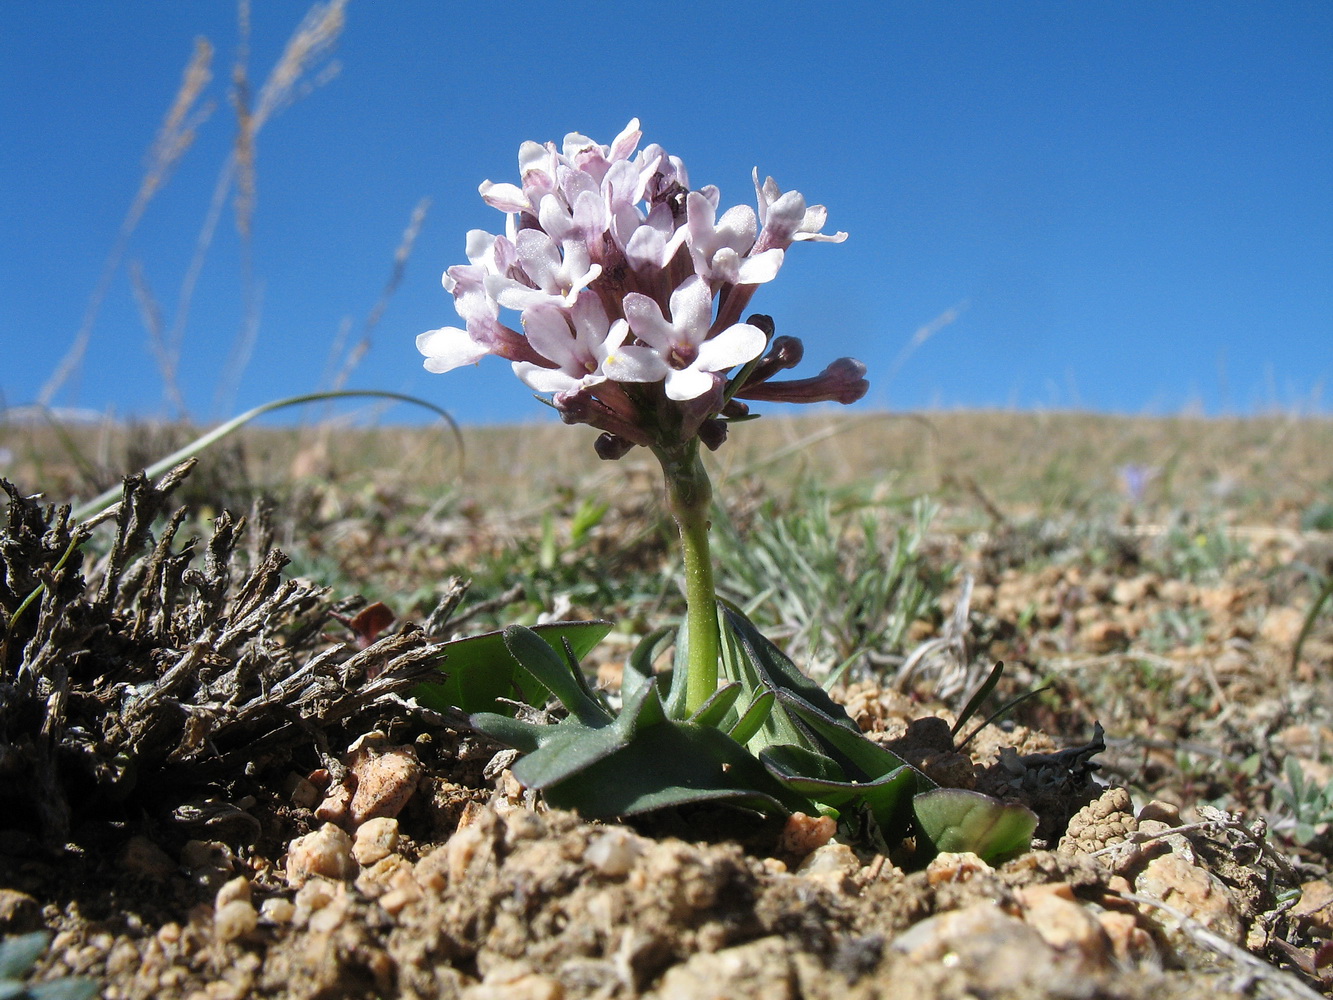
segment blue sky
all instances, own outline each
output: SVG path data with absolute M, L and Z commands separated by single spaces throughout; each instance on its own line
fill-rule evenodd
M 515 180 L 518 143 L 580 131 L 606 143 L 635 115 L 646 135 L 686 161 L 694 184 L 718 184 L 724 205 L 753 202 L 751 166 L 829 207 L 829 228 L 849 231 L 846 244 L 799 244 L 752 305 L 805 342 L 808 372 L 847 353 L 867 362 L 873 389 L 862 406 L 1072 408 L 1120 412 L 1331 411 L 1333 364 L 1333 3 L 1079 2 L 677 3 L 632 9 L 597 3 L 349 2 L 333 78 L 278 114 L 260 134 L 252 271 L 263 298 L 253 355 L 238 381 L 223 375 L 244 321 L 242 252 L 228 203 L 183 329 L 181 386 L 191 414 L 201 420 L 322 386 L 341 325 L 355 342 L 389 275 L 394 251 L 416 203 L 432 201 L 404 276 L 348 385 L 424 395 L 471 422 L 538 418 L 544 411 L 498 359 L 439 377 L 421 371 L 415 334 L 457 321 L 438 274 L 463 258 L 465 231 L 504 225 L 476 194 L 478 182 Z M 128 273 L 136 263 L 169 322 L 234 129 L 227 88 L 237 47 L 236 8 L 227 2 L 11 0 L 0 23 L 0 201 L 5 238 L 0 257 L 0 391 L 10 407 L 36 401 L 73 341 L 143 173 L 143 160 L 200 34 L 214 44 L 211 117 L 132 235 L 95 323 L 85 363 L 52 402 L 144 417 L 170 413 Z M 248 73 L 258 86 L 309 6 L 268 0 L 254 4 Z M 957 318 L 911 349 L 914 333 L 959 306 Z

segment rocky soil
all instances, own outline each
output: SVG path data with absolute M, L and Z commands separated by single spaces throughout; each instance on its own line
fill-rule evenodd
M 1298 567 L 1331 568 L 1329 535 L 1292 528 L 1223 532 L 1243 545 L 1199 571 L 1156 558 L 1166 531 L 1120 524 L 1093 556 L 1086 541 L 1008 525 L 932 537 L 935 555 L 964 569 L 941 620 L 918 622 L 912 638 L 925 644 L 962 619 L 976 661 L 1007 660 L 1009 693 L 1050 685 L 961 748 L 949 733 L 957 701 L 940 702 L 936 676 L 856 678 L 834 692 L 861 726 L 948 785 L 980 788 L 1032 806 L 1042 818 L 1036 850 L 994 869 L 970 855 L 941 855 L 922 868 L 907 850 L 875 853 L 829 821 L 798 816 L 783 822 L 713 807 L 600 825 L 545 808 L 514 781 L 501 748 L 402 700 L 431 666 L 431 647 L 457 624 L 461 593 L 449 592 L 435 614 L 384 629 L 323 589 L 286 576 L 262 514 L 248 526 L 220 518 L 211 541 L 173 548 L 172 484 L 137 484 L 116 516 L 115 539 L 64 565 L 59 558 L 81 529 L 14 490 L 4 539 L 6 616 L 39 581 L 45 596 L 10 628 L 0 721 L 0 934 L 48 928 L 55 936 L 34 977 L 94 976 L 106 998 L 604 998 L 1067 997 L 1327 996 L 1333 983 L 1333 841 L 1315 801 L 1300 817 L 1277 793 L 1293 765 L 1319 790 L 1333 779 L 1330 615 L 1302 633 L 1313 594 Z M 613 643 L 595 664 L 600 682 L 614 690 L 622 649 Z

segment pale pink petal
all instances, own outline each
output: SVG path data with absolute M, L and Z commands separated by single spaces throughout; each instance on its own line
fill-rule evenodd
M 665 353 L 671 350 L 675 342 L 675 329 L 663 316 L 658 304 L 651 297 L 636 292 L 626 293 L 623 302 L 625 316 L 637 337 L 659 351 Z
M 552 369 L 525 362 L 515 362 L 512 366 L 514 373 L 530 388 L 539 393 L 550 393 L 575 391 L 588 383 L 584 380 L 573 377 L 558 369 Z M 600 382 L 605 379 L 596 379 Z
M 575 344 L 575 339 L 563 312 L 556 308 L 533 307 L 526 310 L 522 318 L 524 332 L 530 344 L 537 353 L 553 362 L 562 369 L 572 372 L 575 367 L 580 365 L 581 360 Z
M 470 337 L 466 330 L 450 327 L 420 333 L 416 339 L 416 347 L 425 357 L 423 364 L 426 370 L 435 373 L 443 373 L 464 365 L 476 363 L 490 352 Z
M 611 161 L 624 161 L 632 155 L 642 136 L 638 117 L 632 119 L 613 141 L 610 146 L 608 157 Z
M 486 180 L 479 187 L 479 191 L 484 201 L 489 205 L 501 211 L 508 212 L 530 212 L 532 208 L 528 197 L 521 188 L 509 183 L 496 184 Z
M 785 253 L 782 249 L 774 248 L 752 257 L 741 259 L 736 279 L 733 283 L 740 284 L 761 284 L 772 280 L 777 274 L 784 260 Z
M 665 394 L 670 399 L 677 401 L 691 400 L 703 395 L 713 388 L 716 376 L 693 367 L 681 370 L 672 370 L 667 374 L 664 387 Z
M 703 341 L 712 319 L 712 293 L 707 283 L 696 274 L 684 280 L 672 293 L 670 299 L 672 322 L 677 334 L 676 342 L 697 345 Z
M 649 347 L 632 345 L 619 347 L 603 358 L 601 368 L 602 373 L 616 382 L 627 382 L 646 383 L 659 381 L 667 377 L 672 370 L 658 353 Z
M 767 339 L 762 330 L 749 324 L 735 324 L 698 346 L 697 356 L 691 367 L 696 367 L 704 371 L 717 372 L 748 362 L 762 354 L 767 345 Z

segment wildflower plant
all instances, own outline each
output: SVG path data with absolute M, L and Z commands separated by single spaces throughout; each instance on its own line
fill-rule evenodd
M 465 240 L 468 263 L 449 267 L 442 278 L 463 324 L 422 333 L 416 340 L 427 370 L 440 373 L 498 355 L 568 423 L 585 423 L 603 431 L 594 446 L 600 458 L 615 461 L 637 446 L 651 450 L 663 470 L 666 502 L 681 537 L 687 610 L 669 677 L 654 675 L 652 665 L 668 634 L 649 635 L 626 666 L 619 714 L 587 686 L 570 638 L 514 627 L 503 632 L 517 686 L 531 705 L 553 694 L 569 713 L 557 724 L 542 724 L 494 710 L 503 703 L 454 705 L 473 713 L 471 724 L 527 754 L 513 771 L 525 786 L 542 790 L 548 802 L 595 816 L 624 815 L 692 801 L 723 800 L 771 812 L 855 812 L 884 837 L 905 832 L 913 822 L 912 798 L 935 787 L 927 777 L 861 734 L 853 722 L 734 606 L 717 600 L 709 542 L 711 486 L 700 452 L 724 444 L 731 424 L 751 418 L 745 400 L 853 403 L 867 393 L 866 367 L 842 357 L 811 378 L 777 379 L 803 359 L 801 340 L 776 334 L 769 316 L 743 316 L 758 288 L 777 277 L 788 251 L 799 242 L 843 242 L 846 233 L 824 233 L 827 210 L 753 172 L 757 205 L 722 208 L 717 187 L 692 188 L 685 164 L 654 143 L 640 148 L 642 134 L 635 119 L 607 146 L 573 132 L 561 144 L 524 142 L 519 151 L 519 184 L 483 182 L 482 199 L 507 215 L 503 235 L 472 229 Z M 936 793 L 934 809 L 916 810 L 915 823 L 925 842 L 938 842 L 959 814 L 970 814 L 969 829 L 986 828 L 987 852 L 996 856 L 1025 846 L 1036 817 L 988 799 L 979 815 L 975 797 L 946 808 Z

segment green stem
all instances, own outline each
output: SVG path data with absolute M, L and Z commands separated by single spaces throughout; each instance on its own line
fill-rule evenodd
M 710 526 L 711 484 L 699 454 L 698 439 L 692 439 L 676 447 L 655 449 L 665 475 L 668 506 L 679 530 L 683 549 L 687 606 L 686 623 L 688 653 L 686 695 L 686 711 L 694 713 L 715 693 L 718 684 L 720 643 L 712 565 L 708 534 Z

